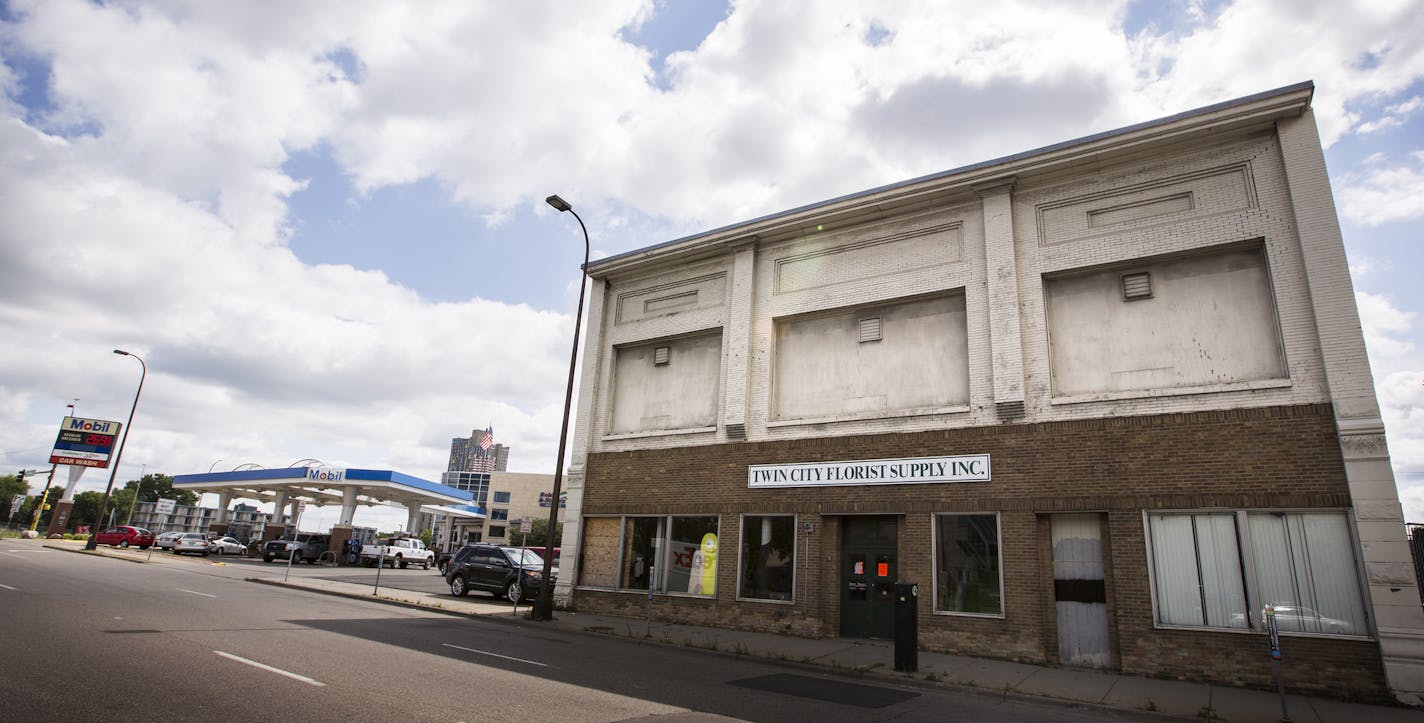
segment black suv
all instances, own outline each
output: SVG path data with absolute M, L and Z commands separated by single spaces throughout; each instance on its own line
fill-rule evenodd
M 463 546 L 448 563 L 445 577 L 453 596 L 463 597 L 473 590 L 482 590 L 514 602 L 530 599 L 539 592 L 544 560 L 534 552 L 516 547 L 508 547 L 485 543 L 476 543 Z M 549 582 L 556 580 L 556 574 Z

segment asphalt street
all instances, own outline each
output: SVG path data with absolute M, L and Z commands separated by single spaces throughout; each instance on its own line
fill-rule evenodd
M 855 720 L 1079 721 L 1140 718 L 1145 716 L 981 694 L 885 684 L 699 650 L 545 628 L 520 618 L 476 619 L 256 584 L 245 578 L 283 574 L 283 565 L 227 558 L 190 558 L 151 565 L 43 548 L 38 541 L 3 540 L 0 544 L 0 700 L 6 720 L 249 720 L 612 721 L 664 716 L 668 720 L 706 720 L 708 714 L 752 721 Z M 444 587 L 433 570 L 382 570 L 383 585 Z M 333 575 L 332 569 L 295 565 L 291 575 Z M 374 581 L 375 570 L 353 569 L 348 575 Z M 489 605 L 510 607 L 490 596 Z

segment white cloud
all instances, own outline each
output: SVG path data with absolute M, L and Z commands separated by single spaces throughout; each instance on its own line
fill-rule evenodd
M 1372 156 L 1363 166 L 1362 170 L 1348 174 L 1340 179 L 1339 203 L 1342 215 L 1347 219 L 1365 226 L 1377 226 L 1393 222 L 1408 221 L 1424 217 L 1424 151 L 1414 151 L 1403 161 L 1391 166 L 1385 158 Z
M 288 250 L 290 197 L 305 183 L 282 170 L 294 152 L 326 147 L 362 193 L 429 178 L 492 227 L 530 216 L 551 188 L 605 213 L 607 222 L 590 229 L 600 253 L 616 253 L 705 228 L 1314 78 L 1317 119 L 1327 144 L 1353 132 L 1368 140 L 1418 112 L 1411 86 L 1424 76 L 1424 15 L 1418 2 L 1364 2 L 1342 14 L 1335 3 L 1286 0 L 1193 3 L 1182 26 L 1125 35 L 1126 0 L 1048 5 L 1025 2 L 741 2 L 697 47 L 666 58 L 666 90 L 654 84 L 649 51 L 621 39 L 657 9 L 649 0 L 604 1 L 557 19 L 540 3 L 352 3 L 324 0 L 282 5 L 279 24 L 269 4 L 17 0 L 4 27 L 0 74 L 0 267 L 8 271 L 0 297 L 0 450 L 27 449 L 46 435 L 64 400 L 81 396 L 83 413 L 122 418 L 135 371 L 107 351 L 119 345 L 144 355 L 153 370 L 126 457 L 177 471 L 205 470 L 216 458 L 278 466 L 304 456 L 437 476 L 453 434 L 466 432 L 474 413 L 520 444 L 516 465 L 549 470 L 560 417 L 570 318 L 493 299 L 432 305 L 378 272 L 305 264 Z M 1424 215 L 1424 158 L 1374 162 L 1341 184 L 1342 212 L 1368 225 Z M 1417 336 L 1408 304 L 1362 293 L 1361 313 L 1380 377 L 1412 368 Z M 20 104 L 19 55 L 39 57 L 50 67 L 51 110 L 31 123 Z

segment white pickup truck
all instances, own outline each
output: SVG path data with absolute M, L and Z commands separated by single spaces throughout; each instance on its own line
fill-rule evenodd
M 389 564 L 393 568 L 398 566 L 403 569 L 416 563 L 426 570 L 434 563 L 434 552 L 426 547 L 421 539 L 411 538 L 378 539 L 375 544 L 362 545 L 360 555 L 362 564 L 369 567 L 379 564 Z

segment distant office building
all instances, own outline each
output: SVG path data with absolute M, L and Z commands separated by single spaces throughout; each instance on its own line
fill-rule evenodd
M 459 471 L 448 471 L 442 474 L 441 483 L 447 486 L 457 489 L 471 492 L 475 495 L 472 504 L 482 507 L 487 504 L 491 472 Z
M 472 472 L 485 473 L 507 470 L 509 451 L 508 446 L 493 443 L 492 427 L 485 430 L 473 430 L 468 438 L 452 438 L 451 447 L 447 470 L 451 472 Z
M 551 474 L 501 473 L 492 475 L 490 500 L 487 506 L 488 518 L 484 528 L 483 540 L 508 545 L 511 531 L 517 531 L 523 518 L 528 517 L 535 521 L 548 519 L 553 483 Z M 559 520 L 563 522 L 562 504 Z

